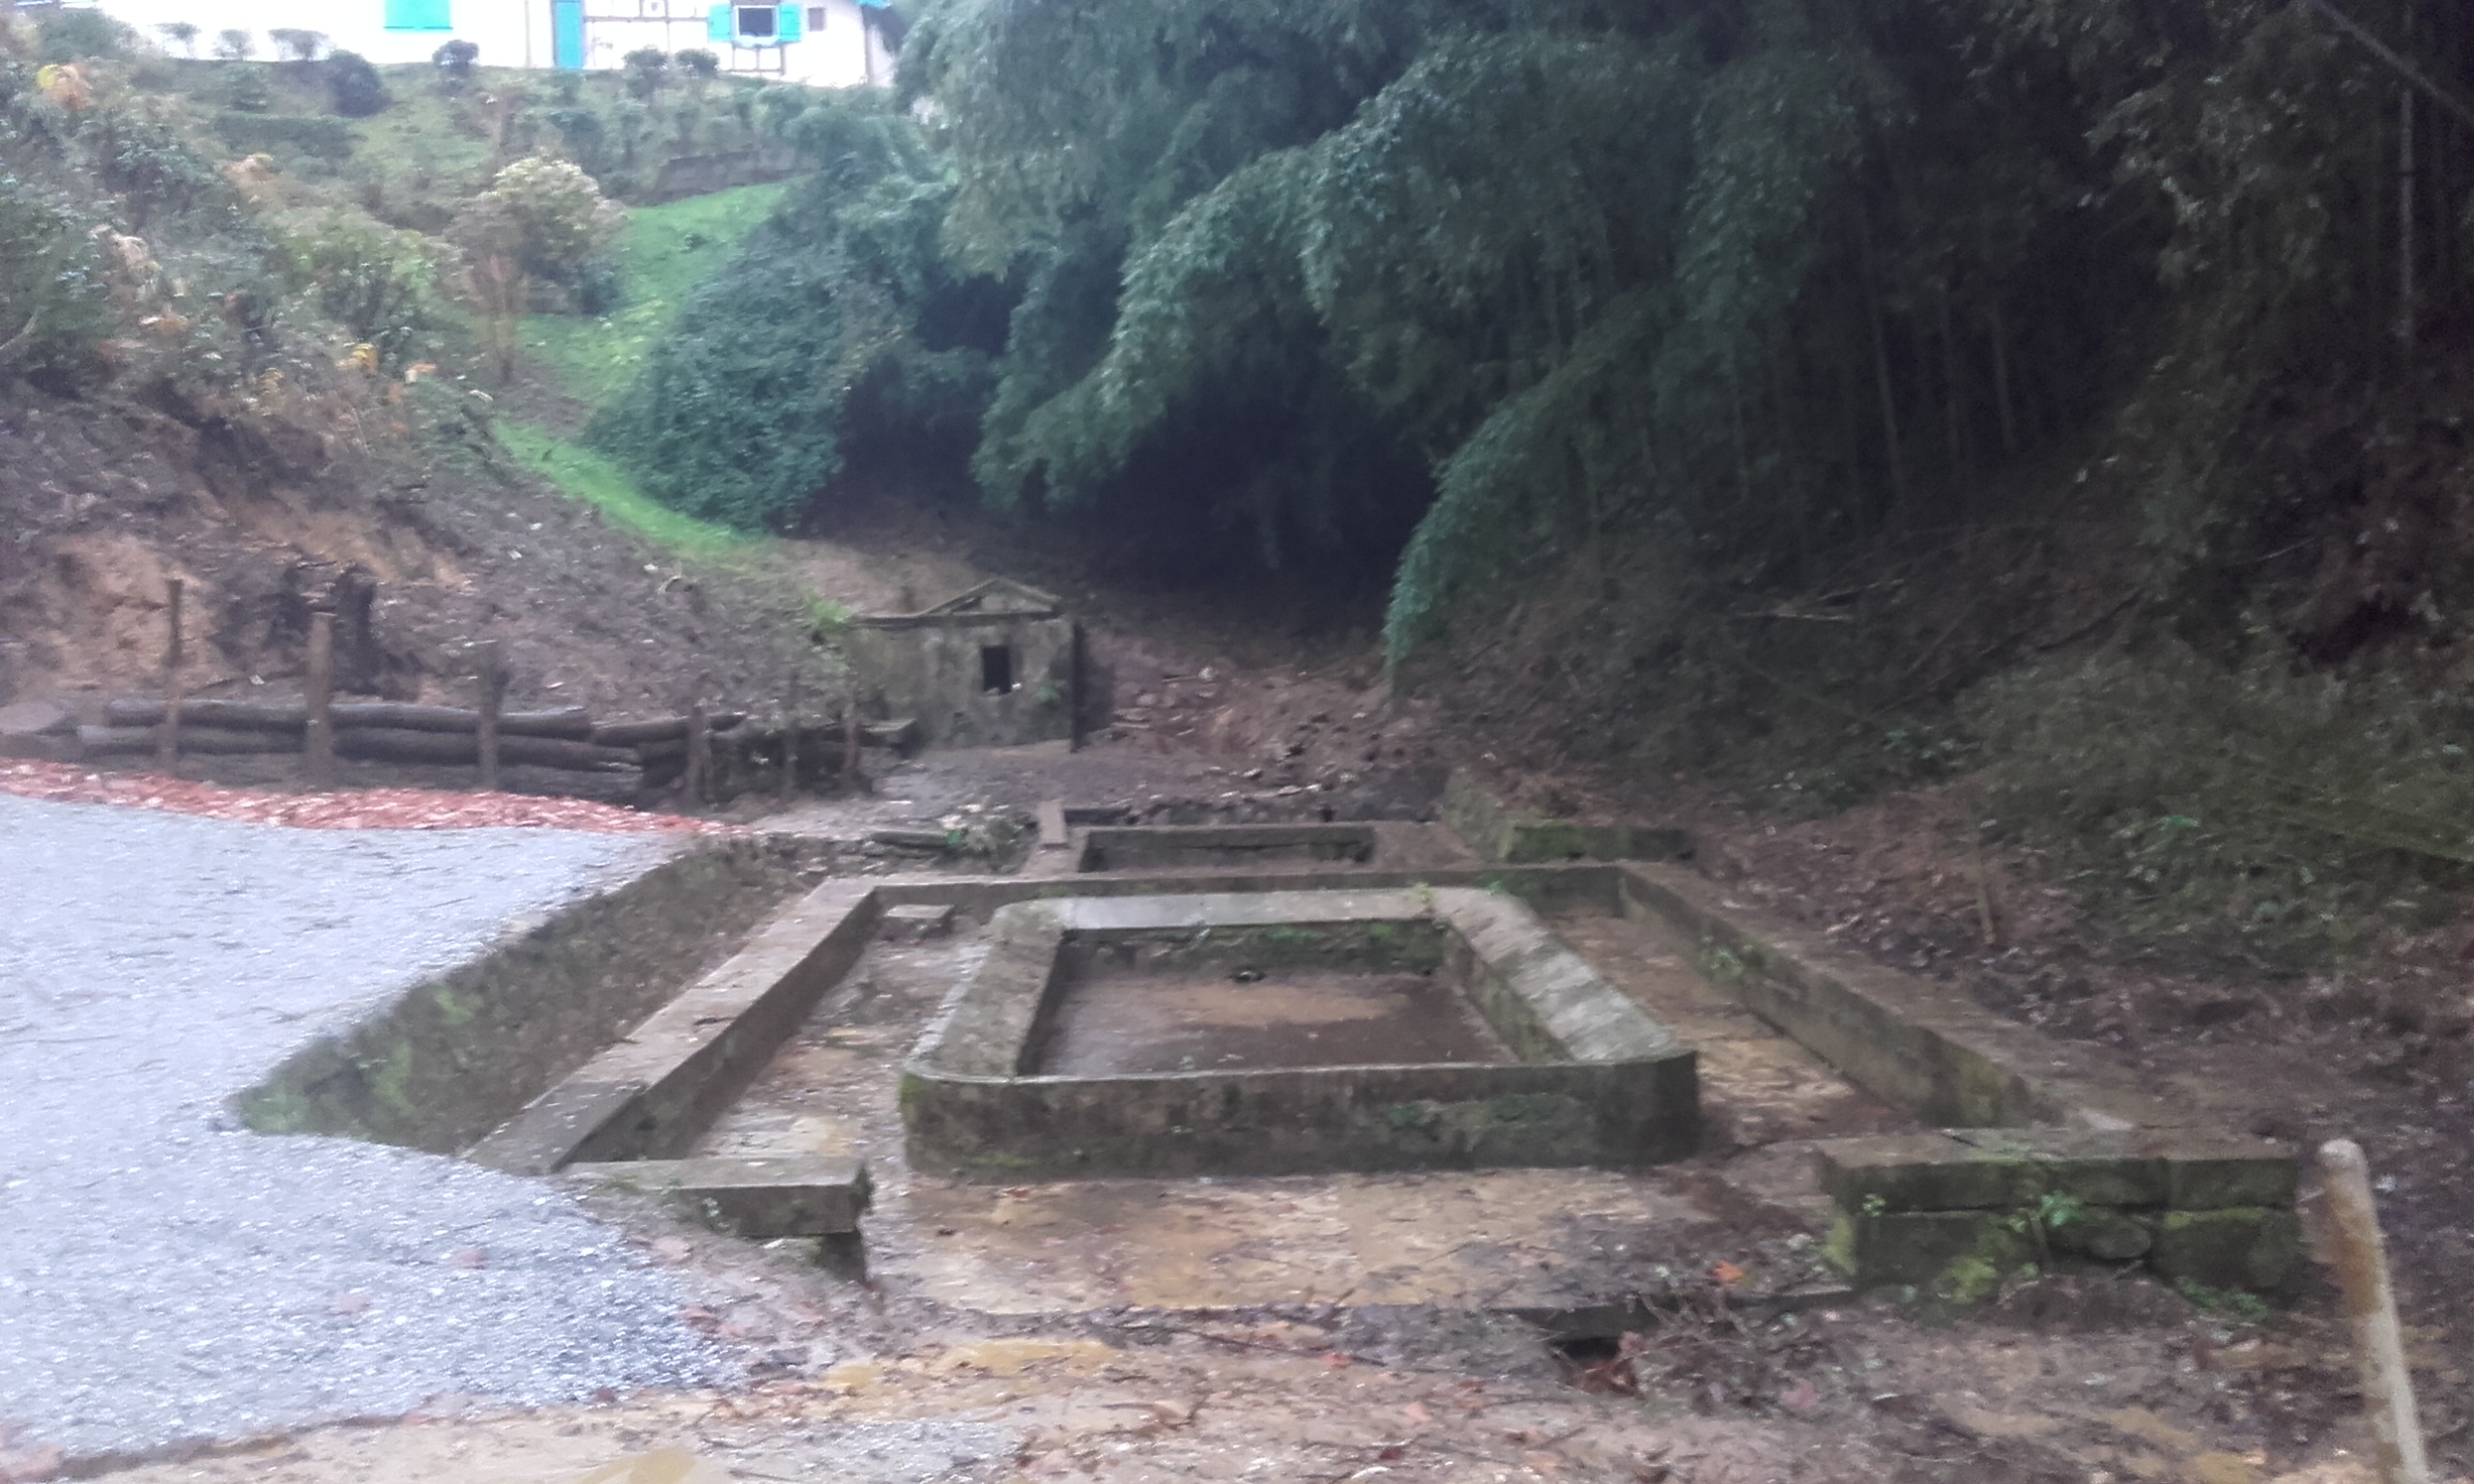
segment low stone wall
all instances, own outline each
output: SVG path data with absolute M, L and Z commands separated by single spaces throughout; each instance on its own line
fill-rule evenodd
M 1569 860 L 1625 861 L 1632 860 L 1663 861 L 1688 859 L 1695 849 L 1689 832 L 1676 828 L 1626 823 L 1593 823 L 1538 817 L 1514 812 L 1463 772 L 1453 772 L 1446 784 L 1442 819 L 1484 860 L 1512 866 Z
M 755 841 L 688 849 L 624 885 L 510 932 L 484 956 L 417 987 L 343 1035 L 320 1041 L 293 1055 L 234 1102 L 237 1114 L 258 1132 L 337 1134 L 442 1153 L 463 1151 L 690 982 L 705 955 L 746 930 L 796 887 L 796 852 Z
M 2138 1264 L 2172 1282 L 2276 1294 L 2297 1281 L 2304 1256 L 2293 1210 L 2299 1156 L 2289 1146 L 2217 1132 L 2139 1088 L 2135 1071 L 2097 1047 L 2054 1041 L 1984 1011 L 1942 986 L 1877 965 L 1806 929 L 1727 898 L 1722 888 L 1678 867 L 1623 867 L 1620 894 L 1626 914 L 1662 925 L 1693 947 L 1697 968 L 1715 985 L 1814 1051 L 1862 1087 L 1944 1131 L 1826 1142 L 1818 1146 L 1826 1187 L 1837 1207 L 1829 1254 L 1860 1286 L 1914 1285 L 1965 1302 L 2029 1270 Z

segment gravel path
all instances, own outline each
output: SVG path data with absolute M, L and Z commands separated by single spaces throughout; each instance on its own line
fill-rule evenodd
M 661 841 L 540 830 L 312 832 L 0 796 L 0 1429 L 80 1455 L 141 1449 L 332 1417 L 403 1413 L 443 1393 L 526 1404 L 585 1397 L 598 1389 L 719 1379 L 724 1359 L 678 1321 L 679 1293 L 565 1198 L 545 1186 L 433 1156 L 331 1138 L 259 1136 L 236 1129 L 222 1105 L 304 1042 L 340 1027 L 486 945 L 507 921 L 553 908 L 651 868 L 676 846 Z

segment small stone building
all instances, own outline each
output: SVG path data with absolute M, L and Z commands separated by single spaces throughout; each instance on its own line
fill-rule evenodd
M 853 618 L 849 649 L 861 688 L 863 713 L 889 719 L 915 718 L 922 744 L 935 747 L 1004 746 L 1073 737 L 1078 709 L 1080 641 L 1078 628 L 1055 596 L 1009 580 L 993 579 L 916 614 L 860 615 Z

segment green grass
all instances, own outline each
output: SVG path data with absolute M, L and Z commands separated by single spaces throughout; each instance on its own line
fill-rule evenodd
M 632 210 L 622 237 L 611 254 L 622 280 L 622 303 L 618 311 L 599 319 L 561 315 L 530 315 L 521 323 L 524 347 L 553 367 L 569 394 L 598 407 L 629 383 L 694 288 L 731 262 L 743 239 L 769 214 L 786 187 L 771 184 L 746 186 Z
M 757 539 L 691 517 L 657 502 L 638 489 L 626 473 L 602 456 L 535 426 L 503 420 L 496 426 L 501 443 L 525 467 L 548 480 L 572 497 L 592 504 L 613 522 L 684 555 L 710 558 L 750 553 L 762 544 Z

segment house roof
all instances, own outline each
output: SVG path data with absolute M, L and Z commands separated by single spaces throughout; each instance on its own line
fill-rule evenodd
M 1049 619 L 1065 616 L 1062 603 L 1058 596 L 1009 579 L 992 577 L 953 597 L 913 614 L 860 615 L 855 621 L 864 626 L 882 629 L 905 628 L 935 624 L 941 621 L 966 623 L 976 620 L 1017 618 Z
M 974 614 L 1014 614 L 1054 615 L 1062 614 L 1061 600 L 1054 595 L 1009 579 L 992 578 L 948 600 L 921 611 L 918 616 L 929 616 Z

